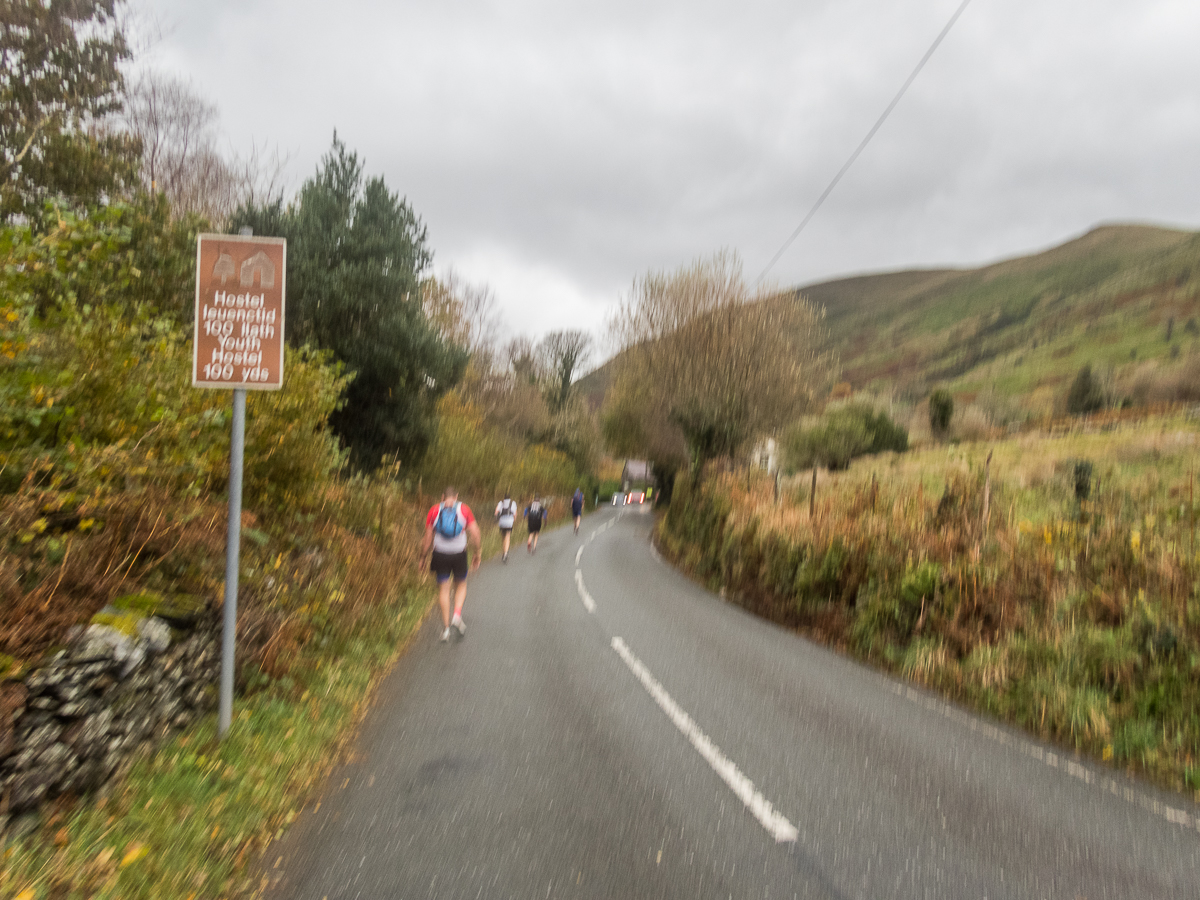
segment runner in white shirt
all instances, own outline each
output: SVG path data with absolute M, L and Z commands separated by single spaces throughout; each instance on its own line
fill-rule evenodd
M 515 523 L 515 519 L 518 509 L 516 502 L 511 499 L 510 492 L 506 492 L 503 500 L 496 506 L 495 515 L 503 540 L 503 550 L 502 561 L 506 563 L 508 557 L 512 530 Z

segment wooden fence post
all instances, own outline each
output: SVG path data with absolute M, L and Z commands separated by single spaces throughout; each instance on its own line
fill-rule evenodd
M 985 462 L 985 480 L 982 523 L 983 533 L 985 537 L 988 531 L 990 507 L 990 463 L 994 452 L 990 449 Z

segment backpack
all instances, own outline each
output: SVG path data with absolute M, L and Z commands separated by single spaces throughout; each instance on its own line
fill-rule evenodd
M 463 532 L 464 525 L 459 516 L 459 509 L 462 502 L 456 502 L 453 507 L 444 507 L 440 509 L 434 524 L 434 532 L 446 538 L 454 538 Z

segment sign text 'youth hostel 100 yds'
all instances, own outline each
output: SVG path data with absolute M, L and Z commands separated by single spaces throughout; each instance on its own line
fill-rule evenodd
M 197 284 L 192 384 L 197 387 L 272 390 L 281 388 L 283 379 L 286 243 L 284 238 L 254 237 L 233 235 L 199 234 L 197 244 Z

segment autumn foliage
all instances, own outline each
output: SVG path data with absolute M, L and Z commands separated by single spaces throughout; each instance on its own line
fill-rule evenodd
M 930 452 L 914 460 L 881 459 L 820 482 L 811 517 L 808 477 L 787 484 L 778 505 L 769 480 L 739 473 L 717 474 L 700 483 L 682 477 L 658 534 L 662 548 L 694 574 L 742 605 L 1053 739 L 1148 773 L 1178 787 L 1200 788 L 1200 615 L 1194 474 L 1187 465 L 1198 436 L 1193 425 L 1174 433 L 1164 424 L 1159 435 L 1148 425 L 1130 426 L 1123 434 L 1017 440 L 995 446 L 996 458 L 985 464 L 986 447 Z M 1084 448 L 1106 454 L 1094 467 L 1069 454 Z

